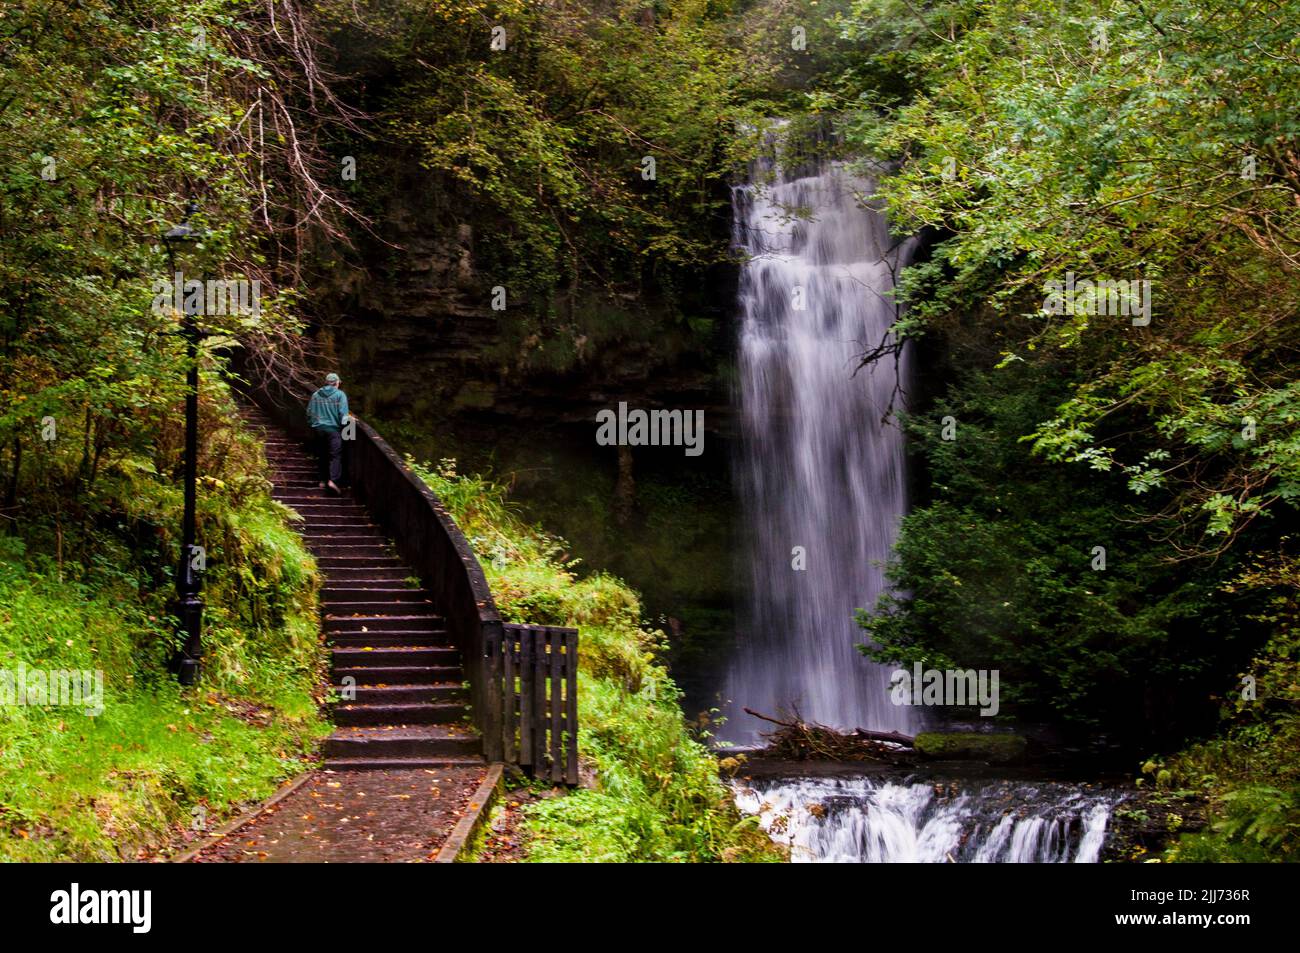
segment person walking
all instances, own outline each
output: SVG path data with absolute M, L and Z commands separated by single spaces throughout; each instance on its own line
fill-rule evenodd
M 319 486 L 336 495 L 340 494 L 339 482 L 342 474 L 342 428 L 351 420 L 346 393 L 341 389 L 339 376 L 335 373 L 328 373 L 325 378 L 325 384 L 314 392 L 307 405 L 307 417 L 316 439 L 317 446 Z

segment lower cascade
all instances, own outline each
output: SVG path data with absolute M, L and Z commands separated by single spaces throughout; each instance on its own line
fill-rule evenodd
M 735 783 L 735 802 L 742 812 L 758 816 L 762 828 L 778 843 L 788 846 L 792 862 L 887 863 L 1098 863 L 1112 811 L 1123 795 L 1116 791 L 1055 782 L 997 781 L 958 783 L 948 779 L 886 779 L 874 777 L 767 779 Z

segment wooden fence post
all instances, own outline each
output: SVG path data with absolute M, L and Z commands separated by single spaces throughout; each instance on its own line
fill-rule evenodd
M 481 625 L 483 644 L 482 657 L 479 661 L 482 668 L 482 711 L 479 719 L 482 726 L 484 755 L 489 762 L 503 761 L 503 706 L 505 695 L 502 683 L 502 672 L 503 628 L 501 622 L 485 622 Z
M 565 701 L 566 755 L 565 780 L 570 785 L 575 785 L 579 782 L 578 759 L 578 717 L 577 700 L 578 636 L 577 630 L 571 629 L 564 633 L 565 653 Z

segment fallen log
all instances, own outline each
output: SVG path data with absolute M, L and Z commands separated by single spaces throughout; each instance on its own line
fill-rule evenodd
M 763 714 L 745 707 L 745 713 L 778 726 L 778 731 L 764 733 L 767 754 L 791 760 L 888 760 L 899 754 L 898 746 L 909 747 L 913 739 L 895 732 L 875 732 L 859 729 L 852 733 L 843 733 L 823 725 L 803 721 L 796 708 L 790 721 Z
M 895 744 L 905 747 L 914 747 L 915 741 L 914 737 L 897 732 L 883 732 L 857 728 L 852 734 L 857 737 L 875 741 Z
M 914 737 L 897 732 L 886 732 L 857 728 L 847 735 L 866 740 L 892 743 L 907 747 L 914 747 Z M 786 728 L 797 728 L 802 722 L 782 721 L 746 707 L 744 711 L 752 716 Z M 818 725 L 818 726 L 828 731 L 834 730 Z

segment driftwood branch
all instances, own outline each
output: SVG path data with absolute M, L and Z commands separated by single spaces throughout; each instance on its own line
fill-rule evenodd
M 912 748 L 914 738 L 897 732 L 881 732 L 858 728 L 847 734 L 814 722 L 804 722 L 796 709 L 789 720 L 768 716 L 747 707 L 743 709 L 747 714 L 778 726 L 779 730 L 764 734 L 769 754 L 794 760 L 817 758 L 841 760 L 883 759 L 898 753 L 897 747 Z

